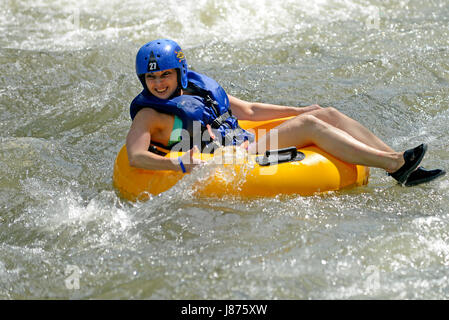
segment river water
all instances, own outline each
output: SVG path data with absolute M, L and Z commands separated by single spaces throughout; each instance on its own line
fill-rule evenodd
M 246 100 L 298 106 L 316 103 L 335 107 L 364 124 L 396 150 L 404 150 L 425 141 L 430 147 L 422 165 L 449 169 L 449 5 L 447 1 L 306 0 L 258 1 L 251 0 L 117 1 L 2 0 L 0 4 L 0 299 L 344 299 L 449 299 L 449 181 L 447 176 L 426 185 L 410 188 L 400 187 L 380 169 L 372 169 L 368 186 L 309 197 L 291 196 L 250 200 L 229 198 L 211 199 L 194 197 L 195 173 L 170 190 L 143 203 L 128 203 L 117 196 L 112 185 L 113 163 L 130 127 L 129 104 L 141 88 L 134 70 L 135 53 L 142 44 L 157 38 L 172 38 L 182 46 L 191 68 L 215 78 L 231 94 Z

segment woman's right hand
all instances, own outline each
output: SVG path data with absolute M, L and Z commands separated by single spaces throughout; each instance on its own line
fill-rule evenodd
M 194 146 L 193 148 L 188 151 L 183 155 L 180 158 L 184 166 L 186 173 L 188 173 L 192 171 L 194 167 L 195 167 L 203 163 L 205 163 L 205 161 L 199 159 L 195 159 L 193 156 L 194 153 L 199 153 L 199 150 L 197 146 Z M 182 171 L 181 164 L 179 164 L 179 171 Z

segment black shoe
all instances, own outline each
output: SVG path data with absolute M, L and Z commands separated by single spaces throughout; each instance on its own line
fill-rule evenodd
M 429 182 L 437 178 L 446 174 L 445 170 L 439 169 L 427 170 L 423 167 L 417 167 L 419 168 L 412 172 L 405 183 L 405 186 L 414 186 L 423 183 Z
M 422 144 L 417 147 L 413 149 L 406 150 L 403 155 L 405 163 L 402 167 L 395 172 L 388 174 L 391 176 L 401 184 L 404 184 L 409 176 L 418 166 L 422 160 L 427 150 L 427 144 Z

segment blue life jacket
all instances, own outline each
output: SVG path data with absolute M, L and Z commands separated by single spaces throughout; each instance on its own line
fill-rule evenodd
M 192 71 L 187 72 L 188 84 L 187 91 L 192 90 L 194 95 L 186 94 L 167 99 L 160 99 L 154 96 L 145 88 L 132 102 L 130 106 L 130 115 L 132 120 L 141 108 L 151 108 L 159 112 L 178 116 L 182 121 L 183 127 L 189 134 L 192 142 L 194 139 L 194 122 L 201 124 L 201 135 L 205 131 L 208 124 L 219 134 L 224 145 L 234 145 L 239 144 L 246 140 L 254 141 L 254 135 L 248 131 L 244 130 L 239 127 L 237 118 L 232 115 L 228 97 L 224 89 L 214 80 L 202 74 Z M 202 148 L 205 145 L 201 138 Z

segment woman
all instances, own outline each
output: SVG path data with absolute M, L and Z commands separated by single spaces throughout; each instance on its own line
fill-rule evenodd
M 300 108 L 248 102 L 229 95 L 213 80 L 201 74 L 188 70 L 185 56 L 177 43 L 166 38 L 149 42 L 140 48 L 136 58 L 136 71 L 144 89 L 132 102 L 130 111 L 133 121 L 126 140 L 129 161 L 131 166 L 154 170 L 171 170 L 189 172 L 202 161 L 193 158 L 193 153 L 199 151 L 195 144 L 195 123 L 199 123 L 201 137 L 200 142 L 203 150 L 218 140 L 222 140 L 227 144 L 239 144 L 246 145 L 249 153 L 261 153 L 273 147 L 282 148 L 292 146 L 301 147 L 314 144 L 336 157 L 349 163 L 384 169 L 401 184 L 414 185 L 432 180 L 446 172 L 439 170 L 428 170 L 418 167 L 427 149 L 425 144 L 403 152 L 396 152 L 358 122 L 341 113 L 334 108 L 325 108 L 315 105 Z M 276 136 L 273 130 L 255 142 L 250 133 L 238 127 L 238 120 L 266 120 L 289 116 L 296 116 L 277 127 Z M 189 150 L 176 162 L 148 150 L 150 145 L 158 145 L 170 149 L 181 143 L 189 143 Z M 207 139 L 203 137 L 207 131 Z

